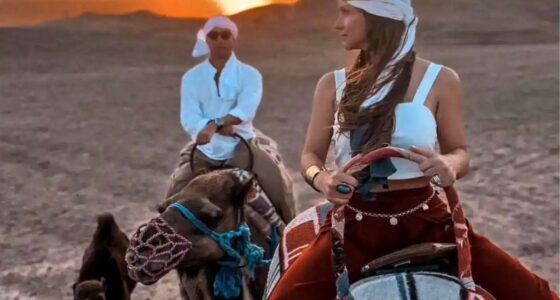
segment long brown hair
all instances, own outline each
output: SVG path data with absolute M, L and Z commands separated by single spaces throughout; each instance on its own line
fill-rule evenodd
M 366 23 L 369 29 L 367 35 L 369 48 L 360 52 L 349 72 L 346 80 L 346 84 L 338 110 L 337 120 L 340 126 L 338 134 L 346 133 L 359 128 L 366 128 L 360 151 L 368 151 L 376 149 L 390 142 L 395 124 L 395 108 L 404 98 L 409 84 L 415 59 L 415 52 L 411 51 L 400 60 L 391 64 L 391 61 L 401 50 L 401 40 L 408 27 L 402 22 L 374 15 L 363 12 L 366 18 Z M 364 101 L 377 93 L 384 87 L 394 81 L 394 85 L 385 98 L 375 104 L 363 109 L 359 109 Z M 389 75 L 377 82 L 380 75 L 387 68 Z

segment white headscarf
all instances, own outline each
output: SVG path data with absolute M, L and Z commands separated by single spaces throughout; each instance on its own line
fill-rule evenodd
M 238 38 L 238 27 L 233 21 L 228 18 L 224 16 L 217 16 L 208 20 L 205 24 L 203 28 L 198 31 L 197 36 L 197 40 L 192 53 L 192 57 L 198 57 L 202 56 L 207 55 L 210 51 L 206 42 L 206 38 L 207 34 L 217 27 L 228 29 L 230 30 L 234 38 Z
M 411 0 L 349 0 L 348 3 L 353 6 L 362 9 L 371 14 L 380 16 L 407 23 L 410 23 L 415 17 L 411 4 Z
M 411 0 L 352 0 L 347 1 L 350 5 L 363 10 L 370 14 L 404 22 L 405 26 L 405 32 L 402 38 L 401 44 L 399 52 L 395 54 L 384 71 L 380 75 L 378 79 L 379 83 L 389 76 L 390 67 L 403 58 L 406 54 L 410 52 L 414 46 L 416 34 L 416 27 L 418 20 L 414 13 L 413 9 L 411 5 Z M 394 82 L 393 82 L 386 85 L 370 98 L 365 101 L 362 105 L 362 107 L 367 107 L 385 98 L 392 88 Z

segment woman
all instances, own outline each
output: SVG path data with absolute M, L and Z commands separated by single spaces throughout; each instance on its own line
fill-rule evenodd
M 378 0 L 344 1 L 338 0 L 339 17 L 335 25 L 347 50 L 361 50 L 352 68 L 325 74 L 318 83 L 314 99 L 312 113 L 301 161 L 303 172 L 309 184 L 324 195 L 330 202 L 346 205 L 345 259 L 351 283 L 359 279 L 360 268 L 373 259 L 420 242 L 454 242 L 450 217 L 445 204 L 432 190 L 430 180 L 442 186 L 449 186 L 468 172 L 469 164 L 463 119 L 462 90 L 459 78 L 453 70 L 416 57 L 414 50 L 416 19 L 409 0 L 382 1 Z M 557 299 L 546 282 L 526 269 L 517 261 L 482 236 L 470 230 L 469 235 L 472 248 L 474 281 L 499 299 Z M 269 299 L 334 299 L 336 292 L 331 251 L 330 224 L 325 224 L 317 237 L 292 264 L 280 280 Z M 356 178 L 334 170 L 327 170 L 324 166 L 331 139 L 334 139 L 337 166 L 341 166 L 357 153 L 370 151 L 388 144 L 408 149 L 417 154 L 417 163 L 395 158 L 376 164 Z M 426 203 L 421 210 L 406 212 L 422 203 Z M 371 213 L 388 214 L 387 218 L 374 217 Z M 436 140 L 439 144 L 441 153 L 435 151 Z

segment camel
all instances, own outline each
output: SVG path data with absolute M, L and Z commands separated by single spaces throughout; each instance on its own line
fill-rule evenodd
M 113 215 L 106 213 L 98 216 L 97 221 L 98 225 L 91 241 L 84 254 L 77 282 L 73 286 L 74 300 L 129 300 L 132 292 L 137 283 L 127 275 L 126 264 L 124 257 L 129 243 L 129 239 L 120 229 L 115 221 Z
M 268 267 L 267 259 L 271 257 L 277 245 L 273 233 L 279 234 L 261 213 L 257 212 L 261 204 L 252 206 L 248 199 L 254 199 L 259 190 L 258 185 L 249 172 L 239 169 L 227 169 L 214 171 L 197 176 L 186 186 L 169 198 L 160 209 L 160 215 L 139 227 L 132 238 L 126 257 L 130 277 L 144 284 L 150 285 L 156 282 L 171 270 L 177 270 L 181 279 L 181 296 L 185 299 L 260 299 L 264 292 Z M 280 231 L 284 229 L 282 221 Z

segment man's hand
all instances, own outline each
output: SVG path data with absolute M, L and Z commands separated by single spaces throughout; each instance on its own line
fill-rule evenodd
M 212 136 L 217 132 L 218 127 L 214 122 L 210 122 L 212 123 L 207 124 L 202 131 L 201 130 L 197 136 L 196 143 L 199 145 L 203 145 L 208 144 L 211 140 Z
M 219 134 L 226 136 L 233 136 L 235 135 L 235 131 L 234 130 L 233 125 L 224 125 L 226 126 L 222 126 L 218 131 Z

